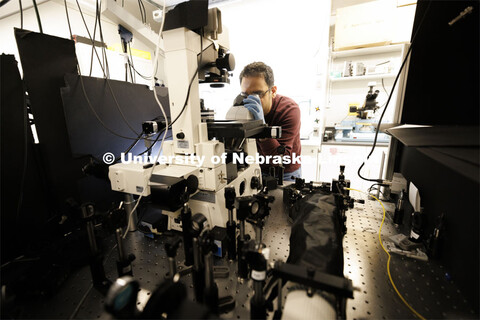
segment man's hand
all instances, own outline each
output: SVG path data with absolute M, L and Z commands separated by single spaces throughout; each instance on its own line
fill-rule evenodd
M 263 109 L 259 97 L 255 95 L 250 95 L 245 99 L 243 100 L 245 108 L 246 107 L 252 114 L 255 120 L 262 120 L 264 124 L 265 123 Z

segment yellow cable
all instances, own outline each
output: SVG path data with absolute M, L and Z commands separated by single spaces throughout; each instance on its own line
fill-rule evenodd
M 426 319 L 411 306 L 407 302 L 402 295 L 401 295 L 394 282 L 391 275 L 390 268 L 391 255 L 389 253 L 385 248 L 383 244 L 381 236 L 381 232 L 385 219 L 386 215 L 386 211 L 384 207 L 382 202 L 379 199 L 372 195 L 370 195 L 365 192 L 355 189 L 349 188 L 345 188 L 346 190 L 350 190 L 355 191 L 366 194 L 372 197 L 379 202 L 383 210 L 383 217 L 379 231 L 378 235 L 379 237 L 380 244 L 383 250 L 384 250 L 388 257 L 387 264 L 387 270 L 389 278 L 390 281 L 395 291 L 404 304 L 410 309 L 415 316 L 422 320 Z

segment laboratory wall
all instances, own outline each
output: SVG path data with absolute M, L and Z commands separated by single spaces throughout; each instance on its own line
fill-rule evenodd
M 65 9 L 64 1 L 46 1 L 38 5 L 43 31 L 46 34 L 69 39 L 70 35 Z M 0 19 L 0 53 L 13 54 L 20 63 L 13 28 L 21 28 L 21 16 L 18 12 Z M 90 38 L 75 1 L 67 2 L 72 34 L 87 38 Z M 112 79 L 124 80 L 125 67 L 123 55 L 119 52 L 106 49 Z M 104 41 L 108 47 L 120 46 L 120 37 L 118 33 L 118 24 L 111 21 L 102 16 L 102 25 Z M 87 44 L 77 43 L 76 49 L 82 75 L 89 75 L 91 56 L 91 46 Z M 23 20 L 23 29 L 39 32 L 38 24 L 34 8 L 29 6 L 30 2 L 24 1 Z M 95 20 L 95 5 L 91 2 L 79 1 L 89 31 L 93 35 Z M 151 76 L 153 68 L 151 60 L 133 56 L 135 69 L 146 76 Z M 146 44 L 134 37 L 131 47 L 137 49 L 148 52 L 154 57 L 154 46 Z M 92 76 L 103 77 L 103 73 L 97 59 L 94 54 Z M 157 72 L 157 78 L 161 81 L 165 81 L 163 69 L 163 59 L 161 56 Z M 95 40 L 100 41 L 100 37 L 97 28 Z M 12 1 L 6 6 L 17 5 L 17 1 Z M 136 76 L 140 83 L 147 83 L 140 77 Z M 98 51 L 100 58 L 102 52 Z
M 386 107 L 383 123 L 399 122 L 398 116 L 402 92 L 401 88 L 406 72 L 398 79 L 390 101 L 387 106 L 387 101 L 394 85 L 397 74 L 404 59 L 411 39 L 413 23 L 416 7 L 416 1 L 391 1 L 387 0 L 369 1 L 361 0 L 351 1 L 333 0 L 332 9 L 330 36 L 330 43 L 331 59 L 328 64 L 330 80 L 327 90 L 327 100 L 325 106 L 324 124 L 327 128 L 337 125 L 348 116 L 350 104 L 362 104 L 369 89 L 369 84 L 374 84 L 374 90 L 380 90 L 377 100 L 380 107 L 380 113 Z M 384 72 L 376 72 L 363 77 L 339 77 L 344 71 L 346 62 L 360 63 L 367 67 L 385 68 Z M 378 19 L 372 20 L 367 17 L 374 16 Z M 382 29 L 382 33 L 376 32 Z
M 305 136 L 312 132 L 314 109 L 322 105 L 325 99 L 328 59 L 328 38 L 331 1 L 304 0 L 294 2 L 283 0 L 243 0 L 221 2 L 217 5 L 222 12 L 222 19 L 229 32 L 230 48 L 236 59 L 236 66 L 231 79 L 231 84 L 222 89 L 213 89 L 208 86 L 201 86 L 201 96 L 205 101 L 207 107 L 216 111 L 216 118 L 223 118 L 240 88 L 238 77 L 244 66 L 253 61 L 263 61 L 273 68 L 279 94 L 291 97 L 300 105 L 302 112 L 302 135 Z M 42 2 L 38 5 L 44 33 L 65 38 L 70 38 L 63 0 Z M 13 29 L 21 27 L 21 15 L 17 12 L 11 15 L 0 19 L 0 37 L 4 40 L 0 44 L 0 53 L 13 53 L 19 61 Z M 72 33 L 87 38 L 88 34 L 75 1 L 67 1 Z M 107 50 L 110 68 L 111 78 L 123 80 L 125 71 L 123 57 L 120 53 Z M 109 47 L 120 44 L 117 24 L 102 16 L 104 41 Z M 82 74 L 89 74 L 91 57 L 91 45 L 77 43 L 76 50 Z M 34 9 L 25 3 L 23 17 L 25 30 L 39 31 Z M 80 2 L 90 33 L 93 33 L 95 8 L 92 2 Z M 148 77 L 152 72 L 151 61 L 134 57 L 135 68 Z M 134 37 L 132 48 L 149 52 L 154 56 L 154 47 L 139 40 Z M 163 58 L 161 55 L 157 75 L 160 83 L 169 84 L 164 75 Z M 92 76 L 102 77 L 103 73 L 97 60 L 94 55 Z M 129 12 L 138 14 L 137 9 L 132 7 L 133 3 L 127 2 L 132 8 Z M 158 25 L 149 20 L 152 30 L 158 29 Z M 137 76 L 137 83 L 149 83 Z M 145 2 L 149 11 L 155 9 Z M 101 40 L 97 33 L 96 40 Z
M 223 24 L 229 29 L 230 48 L 236 59 L 236 65 L 229 89 L 223 90 L 225 98 L 220 98 L 219 104 L 223 103 L 225 107 L 216 109 L 219 116 L 226 112 L 235 97 L 240 91 L 239 75 L 244 66 L 255 61 L 262 61 L 273 68 L 278 94 L 289 96 L 300 105 L 302 114 L 302 130 L 308 130 L 307 126 L 311 124 L 312 109 L 322 103 L 324 98 L 328 57 L 328 40 L 330 9 L 331 1 L 302 0 L 298 1 L 274 0 L 243 0 L 219 5 L 222 15 Z M 215 99 L 213 89 L 205 88 L 203 94 L 204 98 Z

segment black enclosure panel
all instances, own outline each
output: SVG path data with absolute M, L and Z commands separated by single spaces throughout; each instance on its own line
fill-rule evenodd
M 81 76 L 81 80 L 77 74 L 65 74 L 65 87 L 61 89 L 70 144 L 73 156 L 92 155 L 96 158 L 101 160 L 104 153 L 111 152 L 117 157 L 135 141 L 118 137 L 114 133 L 130 138 L 137 138 L 142 129 L 142 122 L 156 118 L 164 118 L 160 108 L 155 99 L 153 92 L 147 86 L 114 80 L 107 80 L 100 78 Z M 156 87 L 156 92 L 168 118 L 170 115 L 168 89 L 164 87 Z M 137 154 L 145 150 L 144 142 L 140 141 L 136 147 L 130 152 Z M 87 103 L 87 97 L 90 102 L 91 106 Z
M 479 233 L 480 214 L 479 202 L 478 165 L 476 171 L 477 177 L 468 178 L 459 174 L 454 170 L 423 152 L 417 148 L 404 147 L 402 151 L 400 170 L 407 180 L 413 182 L 420 191 L 421 199 L 427 218 L 427 235 L 433 231 L 436 217 L 442 213 L 446 213 L 446 231 L 441 252 L 442 263 L 447 267 L 446 272 L 450 273 L 454 281 L 458 284 L 462 291 L 469 299 L 478 314 L 479 307 L 479 246 L 480 242 Z M 478 161 L 478 148 L 477 156 Z
M 75 46 L 73 41 L 66 39 L 19 29 L 15 29 L 15 35 L 23 69 L 25 85 L 30 98 L 42 155 L 45 165 L 48 181 L 51 191 L 53 203 L 59 208 L 64 204 L 64 200 L 68 198 L 78 198 L 78 191 L 74 182 L 83 176 L 82 169 L 87 159 L 72 159 L 60 92 L 60 88 L 64 86 L 64 74 L 77 72 L 77 62 L 75 52 Z
M 21 80 L 16 61 L 13 55 L 2 55 L 0 57 L 0 108 L 1 172 L 0 196 L 1 208 L 1 257 L 0 261 L 2 265 L 7 261 L 19 256 L 24 250 L 27 244 L 43 231 L 38 227 L 44 224 L 48 217 L 47 211 L 45 189 L 41 182 L 42 169 L 39 165 L 32 134 L 27 121 L 26 103 L 23 84 Z
M 479 65 L 480 56 L 479 49 L 480 27 L 479 23 L 480 1 L 418 1 L 413 33 L 418 32 L 414 41 L 411 54 L 401 123 L 405 123 L 438 125 L 443 124 L 461 124 L 478 125 L 480 116 L 479 109 L 479 76 L 480 72 Z M 451 26 L 447 24 L 456 17 L 470 5 L 474 10 Z M 421 27 L 420 22 L 425 14 Z

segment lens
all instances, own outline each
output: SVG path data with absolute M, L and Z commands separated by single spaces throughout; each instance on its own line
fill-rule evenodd
M 207 227 L 208 222 L 206 217 L 202 214 L 200 213 L 196 213 L 192 218 L 192 229 L 196 232 L 200 232 L 206 227 Z
M 256 214 L 258 213 L 259 209 L 259 203 L 255 201 L 255 202 L 252 203 L 251 208 L 251 213 L 255 215 Z

